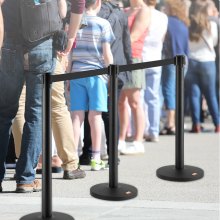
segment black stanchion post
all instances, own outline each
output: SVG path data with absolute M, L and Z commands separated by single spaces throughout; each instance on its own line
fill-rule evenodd
M 174 63 L 176 66 L 176 119 L 176 124 L 175 147 L 175 166 L 173 165 L 165 166 L 160 168 L 156 171 L 156 175 L 160 178 L 165 180 L 174 181 L 190 181 L 197 180 L 203 177 L 205 172 L 201 169 L 197 167 L 186 165 L 184 165 L 184 72 L 185 56 L 183 56 L 179 55 L 174 58 Z
M 43 149 L 42 153 L 43 159 L 43 164 L 42 169 L 43 167 L 42 178 L 42 212 L 40 212 L 29 214 L 21 218 L 20 220 L 41 220 L 39 219 L 48 220 L 73 220 L 75 219 L 71 216 L 63 213 L 56 212 L 52 212 L 52 184 L 51 161 L 51 84 L 50 73 L 46 73 L 43 77 L 43 132 Z
M 112 201 L 119 201 L 131 199 L 137 196 L 137 189 L 133 186 L 121 183 L 118 183 L 118 129 L 117 122 L 118 124 L 117 113 L 117 109 L 118 101 L 117 103 L 118 91 L 117 93 L 118 87 L 118 76 L 119 70 L 117 65 L 110 65 L 108 70 L 110 77 L 110 124 L 109 122 L 110 130 L 110 136 L 109 159 L 109 183 L 103 183 L 92 186 L 90 190 L 90 194 L 94 197 L 100 199 Z
M 109 187 L 112 188 L 117 188 L 118 186 L 118 147 L 116 147 L 118 144 L 118 128 L 117 124 L 118 120 L 117 117 L 118 107 L 117 109 L 118 103 L 118 91 L 117 93 L 118 85 L 118 66 L 111 66 L 109 69 L 110 74 L 111 72 L 110 79 L 110 98 L 111 100 L 109 105 L 110 109 L 110 118 L 109 129 L 110 133 L 109 135 L 110 139 L 109 142 L 111 147 L 109 149 Z

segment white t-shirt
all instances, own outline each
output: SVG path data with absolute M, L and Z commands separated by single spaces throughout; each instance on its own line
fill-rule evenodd
M 216 22 L 210 21 L 211 27 L 211 34 L 206 30 L 204 30 L 202 34 L 203 38 L 203 39 L 201 38 L 198 42 L 192 41 L 189 42 L 189 58 L 197 61 L 202 62 L 215 61 L 216 54 L 215 53 L 214 46 L 218 45 L 217 44 L 218 38 L 218 30 Z
M 161 58 L 163 43 L 164 37 L 167 31 L 168 19 L 167 15 L 155 9 L 153 9 L 151 15 L 151 21 L 147 35 L 144 42 L 143 53 L 142 51 L 143 61 L 145 62 L 157 60 L 160 60 Z

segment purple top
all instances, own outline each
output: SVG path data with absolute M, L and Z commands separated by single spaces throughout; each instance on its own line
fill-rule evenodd
M 85 6 L 85 0 L 71 0 L 72 3 L 71 8 L 71 12 L 77 14 L 82 14 L 84 10 Z

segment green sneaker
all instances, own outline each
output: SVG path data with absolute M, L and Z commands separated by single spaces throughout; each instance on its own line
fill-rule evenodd
M 93 171 L 97 171 L 107 169 L 107 167 L 104 161 L 100 160 L 101 161 L 97 161 L 93 159 L 92 159 L 90 164 L 91 166 L 91 170 Z

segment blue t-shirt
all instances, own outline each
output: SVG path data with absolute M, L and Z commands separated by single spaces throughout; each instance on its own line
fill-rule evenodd
M 188 48 L 189 36 L 188 27 L 179 19 L 178 18 L 173 16 L 169 16 L 168 19 L 168 28 L 166 37 L 164 43 L 163 54 L 165 57 L 166 58 L 172 58 L 177 55 L 184 55 L 188 56 L 189 46 Z
M 72 51 L 72 71 L 76 72 L 77 71 L 84 71 L 94 69 L 99 69 L 105 67 L 103 55 L 102 44 L 108 42 L 110 45 L 115 38 L 112 29 L 109 22 L 106 20 L 97 16 L 89 16 L 87 15 L 86 17 L 88 25 L 84 28 L 78 31 L 76 39 L 76 46 Z

